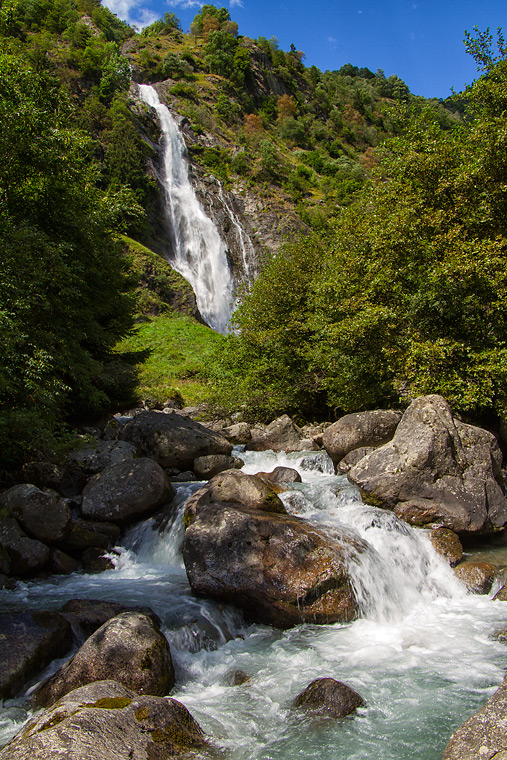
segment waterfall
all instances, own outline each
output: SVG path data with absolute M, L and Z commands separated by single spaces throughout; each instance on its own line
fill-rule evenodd
M 223 188 L 221 183 L 217 180 L 219 189 L 219 197 L 232 223 L 236 230 L 243 263 L 245 278 L 247 284 L 252 284 L 255 274 L 255 267 L 252 265 L 255 260 L 255 250 L 250 238 L 241 225 L 241 223 L 228 202 L 223 192 Z
M 196 196 L 189 177 L 185 143 L 169 110 L 160 100 L 155 89 L 148 85 L 139 85 L 140 98 L 157 111 L 163 136 L 164 153 L 163 176 L 167 216 L 170 228 L 172 253 L 171 264 L 191 285 L 195 293 L 198 308 L 203 318 L 208 325 L 219 332 L 226 332 L 231 315 L 233 298 L 233 284 L 226 253 L 226 247 L 212 221 L 206 214 Z

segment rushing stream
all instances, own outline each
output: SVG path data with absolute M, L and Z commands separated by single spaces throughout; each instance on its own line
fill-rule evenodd
M 500 683 L 507 665 L 507 645 L 491 636 L 507 626 L 507 603 L 465 593 L 446 564 L 437 557 L 423 532 L 412 529 L 388 513 L 363 505 L 356 489 L 343 477 L 333 476 L 331 463 L 323 452 L 278 455 L 266 452 L 243 454 L 246 472 L 266 471 L 281 463 L 297 468 L 304 479 L 281 495 L 288 510 L 319 526 L 360 536 L 370 547 L 350 569 L 364 617 L 350 624 L 302 625 L 284 632 L 260 625 L 246 625 L 240 614 L 231 608 L 191 596 L 181 557 L 183 503 L 197 484 L 178 485 L 179 513 L 162 534 L 155 532 L 153 519 L 135 527 L 126 537 L 115 569 L 98 575 L 80 574 L 21 584 L 13 591 L 0 591 L 4 608 L 58 608 L 73 597 L 97 598 L 150 606 L 162 619 L 175 662 L 177 684 L 171 695 L 185 704 L 230 760 L 439 760 L 452 731 L 485 702 Z M 341 720 L 312 720 L 295 715 L 289 707 L 293 699 L 312 679 L 327 675 L 346 682 L 362 695 L 367 704 L 352 718 Z M 6 702 L 0 720 L 3 742 L 19 728 L 25 714 L 17 701 Z M 242 669 L 251 679 L 239 687 L 227 685 L 227 673 Z

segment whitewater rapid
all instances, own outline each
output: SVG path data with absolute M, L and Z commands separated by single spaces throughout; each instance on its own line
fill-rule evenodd
M 507 664 L 507 645 L 494 638 L 494 632 L 507 627 L 507 603 L 467 594 L 445 562 L 436 555 L 424 531 L 412 529 L 390 513 L 363 505 L 357 490 L 345 477 L 337 477 L 325 452 L 286 454 L 242 452 L 246 472 L 268 471 L 279 464 L 297 468 L 304 480 L 281 495 L 288 511 L 328 530 L 360 537 L 369 546 L 350 567 L 364 616 L 352 623 L 320 626 L 303 624 L 286 631 L 245 623 L 240 613 L 231 607 L 194 597 L 189 589 L 181 555 L 183 503 L 200 484 L 177 485 L 179 508 L 161 535 L 155 529 L 155 517 L 132 529 L 125 539 L 114 569 L 97 575 L 76 574 L 20 584 L 15 590 L 0 592 L 4 608 L 59 608 L 69 599 L 78 597 L 102 599 L 152 607 L 162 620 L 162 629 L 170 643 L 176 670 L 176 686 L 170 695 L 181 701 L 232 760 L 413 760 L 439 760 L 451 733 L 490 697 L 502 680 Z M 312 679 L 329 675 L 350 685 L 364 697 L 366 704 L 354 717 L 337 721 L 311 720 L 292 713 L 291 701 Z M 5 742 L 21 725 L 26 713 L 18 700 L 10 700 L 0 714 L 0 731 Z M 232 670 L 243 670 L 251 679 L 239 687 L 228 686 L 227 675 Z

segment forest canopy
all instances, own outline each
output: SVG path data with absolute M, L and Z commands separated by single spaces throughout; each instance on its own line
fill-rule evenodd
M 444 130 L 430 108 L 418 115 L 400 107 L 401 136 L 388 140 L 380 151 L 381 163 L 375 177 L 365 185 L 353 203 L 334 221 L 328 235 L 307 235 L 289 244 L 273 257 L 236 313 L 237 334 L 230 335 L 217 358 L 215 373 L 217 395 L 232 407 L 240 401 L 249 415 L 269 417 L 285 411 L 309 417 L 399 403 L 422 393 L 440 393 L 459 411 L 476 419 L 487 414 L 507 414 L 507 259 L 506 255 L 507 177 L 507 62 L 501 32 L 498 39 L 499 55 L 494 54 L 491 34 L 467 35 L 466 45 L 483 69 L 483 75 L 463 93 L 471 120 Z

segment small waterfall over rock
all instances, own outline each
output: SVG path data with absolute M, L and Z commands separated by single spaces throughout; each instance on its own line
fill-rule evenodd
M 254 264 L 256 257 L 255 249 L 249 236 L 243 228 L 231 205 L 227 200 L 223 191 L 222 184 L 217 180 L 219 191 L 219 197 L 224 207 L 235 230 L 241 255 L 244 273 L 245 283 L 251 284 L 256 273 Z
M 164 171 L 162 179 L 166 197 L 166 211 L 170 229 L 172 253 L 171 264 L 191 285 L 195 293 L 198 307 L 203 318 L 210 327 L 222 333 L 227 330 L 232 310 L 233 294 L 233 283 L 226 253 L 226 246 L 212 221 L 205 213 L 196 196 L 189 178 L 188 165 L 185 157 L 186 147 L 177 125 L 168 108 L 161 102 L 155 89 L 148 85 L 139 85 L 139 92 L 142 100 L 157 111 L 163 136 L 164 154 Z

